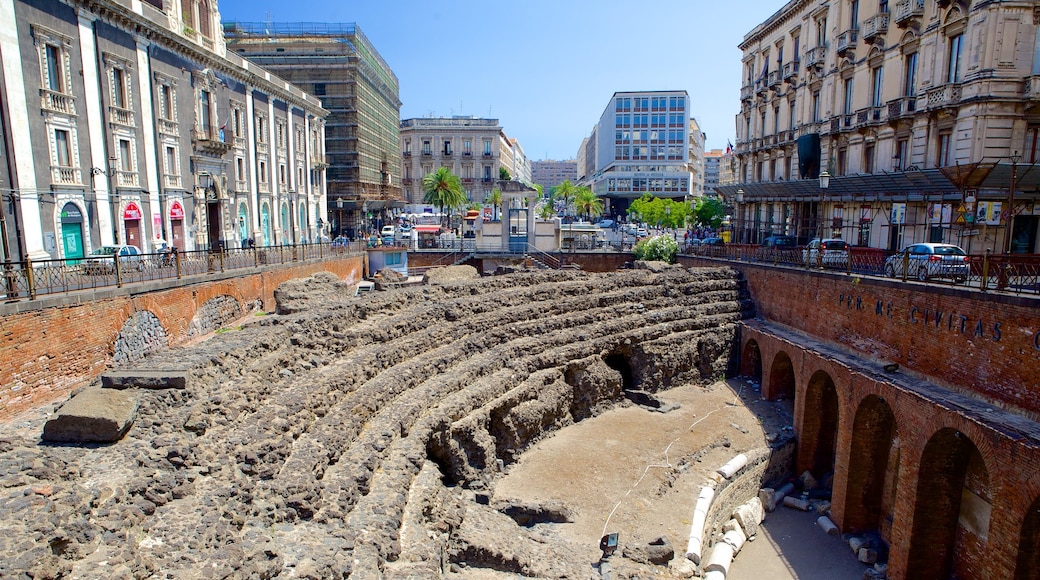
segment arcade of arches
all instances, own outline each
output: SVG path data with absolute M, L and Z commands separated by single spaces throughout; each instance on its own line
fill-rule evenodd
M 1040 573 L 1040 451 L 1036 443 L 1040 438 L 1037 424 L 981 400 L 943 388 L 843 350 L 822 344 L 792 329 L 759 319 L 743 324 L 740 343 L 742 373 L 760 381 L 765 399 L 793 399 L 798 446 L 796 473 L 807 471 L 832 485 L 832 518 L 844 533 L 878 532 L 889 547 L 889 578 L 1036 578 Z

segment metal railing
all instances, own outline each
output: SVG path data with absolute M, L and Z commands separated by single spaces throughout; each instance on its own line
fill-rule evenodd
M 236 270 L 245 271 L 271 265 L 337 259 L 347 253 L 359 253 L 364 250 L 361 243 L 339 244 L 324 243 L 234 249 L 185 251 L 119 256 L 90 256 L 79 258 L 48 260 L 31 260 L 3 263 L 0 270 L 0 300 L 35 299 L 40 296 L 111 287 L 120 288 L 131 284 L 184 278 Z
M 799 268 L 840 272 L 850 275 L 878 276 L 919 283 L 951 285 L 985 291 L 999 291 L 1020 294 L 1040 294 L 1040 254 L 1020 254 L 1004 255 L 987 253 L 968 255 L 963 263 L 955 268 L 937 264 L 921 267 L 921 262 L 912 263 L 912 258 L 904 253 L 872 248 L 850 247 L 846 257 L 818 259 L 816 255 L 807 253 L 804 247 L 768 247 L 745 244 L 731 244 L 723 246 L 688 246 L 683 250 L 686 255 Z

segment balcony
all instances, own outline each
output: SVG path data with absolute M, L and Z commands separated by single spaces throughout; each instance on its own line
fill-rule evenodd
M 159 118 L 157 122 L 158 133 L 177 136 L 178 132 L 178 124 L 176 121 Z
M 856 48 L 859 30 L 853 29 L 842 32 L 838 37 L 836 51 L 838 55 L 843 57 L 847 52 Z
M 66 185 L 77 185 L 82 184 L 81 171 L 78 167 L 62 166 L 51 166 L 52 178 L 52 183 Z
M 405 158 L 409 158 L 412 156 L 412 152 L 410 151 L 405 151 L 402 153 L 402 157 Z
M 880 13 L 865 20 L 863 24 L 862 35 L 863 41 L 869 44 L 873 44 L 877 40 L 881 38 L 888 31 L 890 15 L 889 13 Z
M 768 73 L 767 83 L 770 88 L 777 88 L 780 86 L 782 78 L 781 77 L 781 71 L 775 70 Z
M 41 88 L 40 90 L 41 98 L 41 106 L 44 110 L 61 113 L 69 115 L 75 115 L 76 113 L 74 104 L 76 99 L 73 96 Z
M 117 187 L 139 187 L 139 181 L 138 174 L 136 171 L 118 170 L 115 173 Z
M 453 154 L 452 150 L 443 150 L 440 152 L 442 157 L 451 157 L 454 155 Z
M 256 152 L 257 155 L 267 155 L 269 152 L 269 147 L 267 143 L 260 141 L 255 142 Z
M 761 95 L 768 91 L 768 87 L 765 78 L 760 78 L 756 83 L 755 90 L 756 94 Z
M 889 121 L 894 121 L 899 119 L 912 117 L 916 109 L 916 98 L 911 96 L 906 96 L 887 102 L 888 112 L 888 117 Z
M 930 111 L 945 108 L 954 108 L 959 104 L 961 97 L 961 84 L 951 83 L 930 89 L 926 93 L 926 109 Z
M 131 110 L 113 106 L 109 106 L 109 121 L 111 124 L 129 127 L 135 127 L 135 123 L 134 112 Z
M 330 164 L 329 164 L 327 156 L 323 155 L 311 155 L 311 167 L 314 169 L 324 169 L 328 168 Z
M 867 126 L 875 124 L 881 121 L 882 115 L 882 107 L 870 107 L 856 112 L 856 126 L 859 127 Z
M 1031 100 L 1040 100 L 1040 75 L 1025 77 L 1024 87 L 1023 91 L 1025 96 Z
M 833 134 L 850 131 L 853 127 L 855 116 L 854 114 L 840 114 L 830 118 L 830 133 Z
M 167 188 L 181 188 L 181 176 L 176 174 L 164 174 L 164 186 Z
M 925 0 L 902 0 L 895 5 L 894 22 L 900 28 L 904 28 L 916 24 L 916 21 L 922 18 L 924 14 Z
M 193 137 L 196 148 L 200 151 L 220 156 L 224 154 L 232 148 L 232 144 L 228 143 L 223 140 L 223 132 L 213 127 L 206 127 L 202 128 L 196 128 L 193 132 Z M 260 152 L 258 143 L 258 154 Z
M 432 150 L 424 150 L 421 152 L 421 156 L 424 157 L 432 157 Z
M 493 153 L 489 151 L 485 151 L 482 156 L 486 159 L 490 159 L 494 157 L 494 155 Z
M 413 184 L 414 180 L 413 178 L 407 177 L 402 179 L 402 181 L 403 185 L 407 186 L 411 186 Z
M 740 97 L 741 101 L 749 101 L 753 98 L 754 90 L 753 85 L 747 85 L 740 88 Z
M 468 151 L 465 151 L 461 154 L 465 157 L 469 157 L 472 156 L 472 151 L 466 150 Z
M 795 60 L 796 61 L 789 62 L 783 65 L 782 77 L 785 82 L 793 83 L 797 83 L 797 76 L 799 72 L 799 61 Z
M 807 67 L 823 67 L 826 54 L 826 46 L 818 46 L 807 51 L 805 58 Z

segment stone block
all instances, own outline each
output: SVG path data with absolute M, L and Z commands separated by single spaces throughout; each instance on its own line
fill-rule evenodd
M 43 441 L 66 443 L 109 443 L 117 441 L 126 433 L 132 423 L 139 405 L 138 395 L 130 391 L 92 387 L 83 390 L 69 400 L 57 411 L 56 416 L 45 423 L 42 436 Z
M 106 372 L 100 376 L 102 387 L 118 389 L 133 388 L 133 387 L 151 389 L 187 389 L 190 375 L 186 369 L 173 369 L 169 370 L 153 369 L 125 369 Z
M 736 509 L 733 514 L 733 518 L 737 520 L 747 537 L 753 536 L 757 534 L 758 528 L 764 517 L 764 512 L 762 504 L 759 499 L 756 497 L 744 504 L 743 504 Z
M 774 511 L 776 507 L 776 493 L 774 489 L 770 488 L 762 488 L 759 492 L 759 498 L 765 510 L 768 512 Z
M 877 550 L 869 548 L 861 548 L 858 553 L 858 560 L 863 563 L 868 564 L 873 564 L 877 562 L 877 556 L 878 558 Z

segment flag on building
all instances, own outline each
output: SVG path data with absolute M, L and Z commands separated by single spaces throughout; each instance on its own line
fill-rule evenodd
M 732 153 L 732 144 L 728 139 L 727 143 L 727 147 L 725 152 L 726 156 Z

